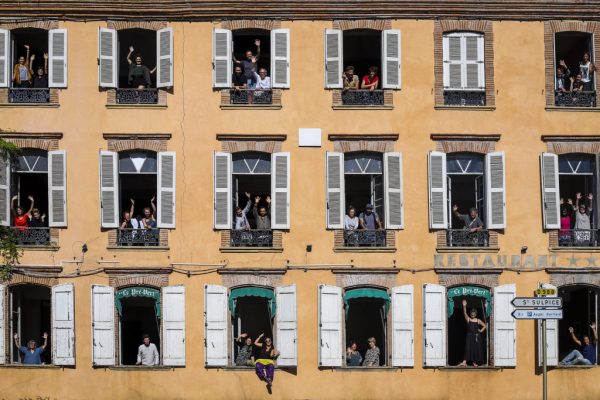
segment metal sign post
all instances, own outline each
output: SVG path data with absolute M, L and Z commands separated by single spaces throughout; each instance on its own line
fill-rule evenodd
M 546 333 L 547 335 L 546 328 L 546 319 L 543 319 L 541 324 L 542 324 L 542 357 L 543 379 L 543 400 L 547 400 L 547 350 Z

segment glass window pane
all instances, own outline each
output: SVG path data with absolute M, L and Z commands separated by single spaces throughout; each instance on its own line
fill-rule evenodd
M 235 153 L 232 155 L 233 169 L 234 174 L 271 174 L 271 155 L 266 153 L 250 152 L 244 152 L 242 153 Z
M 349 153 L 345 154 L 344 167 L 344 172 L 348 174 L 383 174 L 383 168 L 382 155 L 377 153 L 366 153 Z
M 157 173 L 157 153 L 140 151 L 119 152 L 119 173 Z
M 594 174 L 594 156 L 585 154 L 566 154 L 559 156 L 559 173 L 564 174 Z
M 15 172 L 48 172 L 48 156 L 47 151 L 43 150 L 35 149 L 23 149 L 17 157 L 17 161 L 15 167 Z
M 447 165 L 447 173 L 454 174 L 483 174 L 484 170 L 484 157 L 478 154 L 462 153 L 450 153 L 446 155 Z

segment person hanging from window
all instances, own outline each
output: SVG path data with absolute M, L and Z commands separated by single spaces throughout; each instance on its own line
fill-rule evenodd
M 247 218 L 247 214 L 252 206 L 251 195 L 249 192 L 245 192 L 245 196 L 247 197 L 247 202 L 243 210 L 240 206 L 235 208 L 235 212 L 233 224 L 233 230 L 251 230 L 250 224 Z
M 14 65 L 13 72 L 13 82 L 15 88 L 31 88 L 32 75 L 33 75 L 31 70 L 26 64 L 30 57 L 30 46 L 26 44 L 24 46 L 26 50 L 26 56 L 20 56 L 18 59 L 18 63 Z
M 366 351 L 364 360 L 362 365 L 365 367 L 378 367 L 380 364 L 380 349 L 376 345 L 376 340 L 373 336 L 368 339 L 368 350 Z
M 271 230 L 271 221 L 270 217 L 271 203 L 271 197 L 266 195 L 266 201 L 267 205 L 265 208 L 264 206 L 258 207 L 261 200 L 261 196 L 255 196 L 255 203 L 253 209 L 253 213 L 257 230 Z
M 373 209 L 373 205 L 368 203 L 365 207 L 365 211 L 359 215 L 359 219 L 360 229 L 366 230 L 370 230 L 383 229 L 383 226 L 379 217 L 377 213 Z
M 253 352 L 253 345 L 252 338 L 246 333 L 241 333 L 236 340 L 237 350 L 237 355 L 235 361 L 235 366 L 247 366 L 251 367 L 255 364 Z
M 569 92 L 570 90 L 569 82 L 570 82 L 569 78 L 571 73 L 568 67 L 563 59 L 559 60 L 559 65 L 556 69 L 556 90 L 561 93 Z
M 271 90 L 271 78 L 267 75 L 268 73 L 266 68 L 260 68 L 258 74 L 254 73 L 256 84 L 253 98 L 254 97 L 253 101 L 260 103 L 268 103 L 269 92 L 264 90 Z
M 379 77 L 377 76 L 378 68 L 379 67 L 373 66 L 372 65 L 369 69 L 369 73 L 363 76 L 361 86 L 362 89 L 372 91 L 378 89 L 379 81 Z
M 584 83 L 582 79 L 582 75 L 580 73 L 573 77 L 570 78 L 571 82 L 571 91 L 574 92 L 580 92 L 585 90 L 585 88 Z
M 581 76 L 581 80 L 583 84 L 583 91 L 594 91 L 593 78 L 593 74 L 596 69 L 595 65 L 591 61 L 589 52 L 584 52 L 583 56 L 583 60 L 579 64 L 579 73 Z
M 354 66 L 347 66 L 344 71 L 344 74 L 342 75 L 343 83 L 343 91 L 344 93 L 350 90 L 355 90 L 359 89 L 359 81 L 358 76 L 354 74 Z
M 360 353 L 357 349 L 357 345 L 356 341 L 352 340 L 347 348 L 346 353 L 346 362 L 347 366 L 360 366 L 363 359 Z
M 593 194 L 589 193 L 587 197 L 588 201 L 587 208 L 580 191 L 576 195 L 576 204 L 574 208 L 575 212 L 575 223 L 574 228 L 575 244 L 578 246 L 589 246 L 592 240 L 591 233 L 591 214 L 593 209 L 592 204 L 593 198 Z
M 27 346 L 21 346 L 19 341 L 19 337 L 18 333 L 14 333 L 14 343 L 17 348 L 22 355 L 22 363 L 29 365 L 41 365 L 42 363 L 41 354 L 44 352 L 47 345 L 48 334 L 45 331 L 42 336 L 44 340 L 43 345 L 39 347 L 36 347 L 36 341 L 32 339 L 28 341 Z
M 575 344 L 581 348 L 581 351 L 574 349 L 565 357 L 560 361 L 560 365 L 596 365 L 596 344 L 598 340 L 597 329 L 595 323 L 591 323 L 590 326 L 594 337 L 592 341 L 588 335 L 583 335 L 581 340 L 578 339 L 574 332 L 574 328 L 570 327 L 568 328 L 571 338 Z
M 250 49 L 245 52 L 246 59 L 241 61 L 236 59 L 234 54 L 232 57 L 234 63 L 242 66 L 243 72 L 246 79 L 247 89 L 254 89 L 256 81 L 255 76 L 257 65 L 256 65 L 259 59 L 261 54 L 260 46 L 261 42 L 259 39 L 255 39 L 254 43 L 257 48 L 256 56 Z
M 559 244 L 564 245 L 568 245 L 572 244 L 572 231 L 574 224 L 574 219 L 572 215 L 573 211 L 573 201 L 571 198 L 567 199 L 567 203 L 565 205 L 563 197 L 560 200 L 560 207 L 561 211 L 560 224 L 561 228 L 559 231 Z
M 150 366 L 159 365 L 160 361 L 159 354 L 156 345 L 150 341 L 150 337 L 147 333 L 142 336 L 143 342 L 138 349 L 136 365 Z
M 462 301 L 463 312 L 464 318 L 467 324 L 467 332 L 465 344 L 464 359 L 458 366 L 466 367 L 469 362 L 475 367 L 483 364 L 484 355 L 483 352 L 483 333 L 486 329 L 486 323 L 477 318 L 477 310 L 472 308 L 467 315 L 467 302 L 464 298 Z
M 29 225 L 29 221 L 31 220 L 31 213 L 34 207 L 34 199 L 32 195 L 28 196 L 28 198 L 31 202 L 29 210 L 25 214 L 24 208 L 20 205 L 16 205 L 17 198 L 19 197 L 15 195 L 12 199 L 12 207 L 11 207 L 14 217 L 14 226 L 18 228 L 21 231 L 25 231 Z
M 274 378 L 275 362 L 280 353 L 273 345 L 271 338 L 267 337 L 264 340 L 264 345 L 260 340 L 264 336 L 263 332 L 256 340 L 254 344 L 256 347 L 260 348 L 255 365 L 255 371 L 260 380 L 266 381 L 267 387 L 271 387 Z
M 136 54 L 134 62 L 132 62 L 131 57 L 132 53 L 135 51 L 133 46 L 129 46 L 129 52 L 127 56 L 127 61 L 129 65 L 128 84 L 132 87 L 139 89 L 145 89 L 151 87 L 151 80 L 150 75 L 156 71 L 156 66 L 151 70 L 147 67 L 142 64 L 142 58 L 140 54 Z
M 44 53 L 43 58 L 44 56 L 44 65 L 38 65 L 35 74 L 32 79 L 32 88 L 48 88 L 48 53 Z M 33 67 L 33 63 L 35 59 L 35 54 L 31 54 L 29 67 L 30 71 L 34 71 Z

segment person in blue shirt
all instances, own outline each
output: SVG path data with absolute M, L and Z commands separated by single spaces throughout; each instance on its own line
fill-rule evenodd
M 564 358 L 560 363 L 562 365 L 596 365 L 596 343 L 598 339 L 597 331 L 595 323 L 591 323 L 590 326 L 594 337 L 592 341 L 588 335 L 583 335 L 581 342 L 575 334 L 573 327 L 569 327 L 569 332 L 573 341 L 581 348 L 581 351 L 575 349 Z
M 15 333 L 14 338 L 14 342 L 19 351 L 22 355 L 22 363 L 32 365 L 38 365 L 42 364 L 41 355 L 44 351 L 47 345 L 48 334 L 45 331 L 43 334 L 44 344 L 40 347 L 36 347 L 36 340 L 29 340 L 26 346 L 21 346 L 19 340 L 18 334 Z

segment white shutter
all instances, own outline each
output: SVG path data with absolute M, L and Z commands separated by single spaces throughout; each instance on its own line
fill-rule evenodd
M 158 152 L 158 164 L 157 179 L 158 197 L 157 206 L 158 212 L 157 223 L 157 227 L 162 228 L 175 228 L 176 196 L 176 156 L 175 152 Z
M 342 31 L 338 30 L 326 29 L 325 34 L 325 88 L 342 88 L 343 58 Z
M 49 205 L 48 209 L 49 217 L 49 227 L 67 227 L 66 176 L 66 151 L 62 150 L 56 151 L 49 151 L 48 156 L 49 160 L 48 165 L 48 185 Z
M 546 332 L 547 366 L 557 366 L 559 354 L 558 353 L 558 320 L 552 320 L 550 319 L 546 321 Z M 542 324 L 540 320 L 537 321 L 538 331 L 538 366 L 542 366 L 542 360 L 543 356 L 542 351 Z M 554 289 L 555 293 L 559 292 L 556 286 L 545 283 L 540 288 L 549 289 Z M 556 294 L 554 295 L 545 297 L 556 297 Z
M 118 196 L 119 192 L 118 161 L 118 155 L 116 152 L 104 151 L 100 151 L 100 180 L 101 226 L 104 228 L 117 228 L 119 225 L 119 201 Z
M 277 366 L 297 366 L 297 318 L 296 295 L 296 284 L 287 286 L 277 287 L 275 291 L 277 308 L 276 317 L 276 347 L 280 353 L 277 362 Z
M 163 365 L 170 366 L 185 366 L 186 356 L 185 349 L 186 329 L 185 288 L 183 285 L 162 287 L 162 321 Z
M 48 59 L 48 86 L 62 88 L 67 87 L 67 29 L 53 29 L 49 31 L 49 42 L 48 46 L 49 50 Z
M 118 87 L 117 50 L 117 33 L 115 29 L 100 28 L 99 33 L 99 87 L 110 87 L 114 88 Z
M 342 315 L 343 311 L 342 302 L 342 288 L 334 286 L 319 285 L 319 296 L 318 300 L 319 314 L 319 366 L 341 367 L 343 356 L 342 331 Z
M 6 360 L 6 348 L 5 346 L 6 342 L 5 327 L 5 307 L 6 286 L 1 284 L 0 285 L 0 339 L 1 337 L 0 344 L 0 365 L 5 364 Z M 12 336 L 9 341 L 12 347 Z
M 447 189 L 446 166 L 446 154 L 441 152 L 431 151 L 428 156 L 428 176 L 429 198 L 429 225 L 430 229 L 446 229 L 448 226 Z
M 392 288 L 392 322 L 393 326 L 392 339 L 392 366 L 397 367 L 414 367 L 414 288 L 412 284 L 410 285 L 405 285 Z
M 232 69 L 232 36 L 230 30 L 220 29 L 213 29 L 213 86 L 216 88 L 227 88 L 231 87 Z
M 228 347 L 227 329 L 228 319 L 227 314 L 228 292 L 226 287 L 215 285 L 205 285 L 204 307 L 205 325 L 205 364 L 208 366 L 227 366 L 228 362 L 228 355 L 227 351 Z
M 477 52 L 478 74 L 478 83 L 479 89 L 484 89 L 486 85 L 485 80 L 485 70 L 484 47 L 484 36 L 480 33 L 477 37 Z
M 424 330 L 423 334 L 424 338 L 423 359 L 423 363 L 425 367 L 437 367 L 446 365 L 446 288 L 442 286 L 434 284 L 425 284 L 423 287 L 423 316 Z
M 445 89 L 462 89 L 462 63 L 461 40 L 460 34 L 449 34 L 443 36 L 442 42 L 443 52 L 443 85 Z
M 232 229 L 232 218 L 233 212 L 231 187 L 232 189 L 231 158 L 231 153 L 224 153 L 216 152 L 214 155 L 214 215 L 214 229 Z
M 9 87 L 10 83 L 12 79 L 12 71 L 10 63 L 10 42 L 10 31 L 5 29 L 0 29 L 0 87 Z
M 326 179 L 327 203 L 326 205 L 327 229 L 344 229 L 344 224 L 345 202 L 344 154 L 335 152 L 326 152 Z
M 10 184 L 11 180 L 10 177 L 11 173 L 10 164 L 10 160 L 7 158 L 0 157 L 0 226 L 10 226 L 11 215 L 10 206 L 11 208 L 10 188 Z
M 52 306 L 51 310 L 52 316 L 52 347 L 53 363 L 56 365 L 75 365 L 75 348 L 74 293 L 74 287 L 72 283 L 67 283 L 58 285 L 52 287 Z
M 404 229 L 403 203 L 402 158 L 402 153 L 384 153 L 384 177 L 385 215 L 385 229 Z
M 559 183 L 558 166 L 558 155 L 550 153 L 542 153 L 540 157 L 541 169 L 541 177 L 542 193 L 543 209 L 544 229 L 559 229 L 560 227 Z
M 486 154 L 485 159 L 486 163 L 485 167 L 486 179 L 486 216 L 485 227 L 488 229 L 503 229 L 506 227 L 505 184 L 505 157 L 504 152 L 494 152 Z
M 383 82 L 381 87 L 385 89 L 401 89 L 401 34 L 400 30 L 384 30 L 382 33 L 382 53 L 383 57 L 382 66 L 382 76 Z
M 271 159 L 271 196 L 272 200 L 271 207 L 271 225 L 272 229 L 290 229 L 290 153 L 281 153 L 273 153 Z
M 93 364 L 97 366 L 107 366 L 114 365 L 115 361 L 114 318 L 114 288 L 109 286 L 97 285 L 92 285 L 92 325 L 93 343 L 92 354 Z
M 454 89 L 483 90 L 485 86 L 484 45 L 484 37 L 482 34 L 469 32 L 460 32 L 444 35 L 442 40 L 443 54 L 443 84 L 445 89 Z
M 514 308 L 511 302 L 516 296 L 516 284 L 508 284 L 494 287 L 493 310 L 493 314 L 494 318 L 493 322 L 494 326 L 493 338 L 494 342 L 494 367 L 515 367 L 517 355 L 516 350 L 516 321 L 511 314 Z
M 271 43 L 272 49 L 271 66 L 272 88 L 290 88 L 290 69 L 289 65 L 290 55 L 290 34 L 289 29 L 275 29 L 271 31 Z
M 157 73 L 156 84 L 157 88 L 164 87 L 173 87 L 173 29 L 170 27 L 159 29 L 156 33 L 157 37 L 156 41 L 157 45 L 156 55 L 157 53 Z
M 479 34 L 469 33 L 464 33 L 462 39 L 461 37 L 463 52 L 462 50 L 463 60 L 462 87 L 466 89 L 482 89 L 485 85 L 483 72 L 483 36 Z

